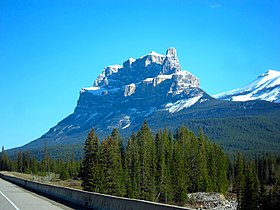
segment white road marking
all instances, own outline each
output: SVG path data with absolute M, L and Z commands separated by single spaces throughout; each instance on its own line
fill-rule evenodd
M 4 193 L 0 191 L 0 195 L 1 193 L 5 199 L 6 197 L 6 201 L 7 199 L 11 205 L 17 210 L 20 210 L 10 199 L 3 194 Z

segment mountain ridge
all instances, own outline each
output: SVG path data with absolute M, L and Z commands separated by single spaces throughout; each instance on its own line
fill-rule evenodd
M 276 70 L 269 70 L 259 76 L 253 81 L 247 85 L 243 87 L 217 94 L 213 95 L 214 98 L 223 100 L 238 101 L 259 100 L 264 100 L 277 103 L 280 103 L 280 71 Z
M 94 128 L 97 135 L 102 139 L 111 133 L 114 128 L 118 128 L 124 139 L 128 138 L 133 132 L 139 129 L 145 119 L 154 131 L 165 128 L 175 131 L 177 127 L 186 124 L 193 128 L 202 127 L 208 136 L 207 131 L 211 131 L 209 136 L 215 141 L 223 145 L 227 145 L 216 133 L 223 133 L 226 137 L 230 133 L 228 129 L 242 118 L 247 119 L 247 127 L 253 126 L 249 120 L 253 118 L 257 121 L 269 122 L 274 130 L 280 123 L 280 104 L 259 101 L 241 102 L 235 102 L 219 100 L 212 97 L 200 88 L 200 83 L 199 79 L 189 72 L 181 68 L 175 47 L 169 48 L 164 55 L 154 52 L 148 54 L 136 59 L 131 58 L 127 60 L 121 65 L 113 65 L 105 67 L 101 74 L 96 78 L 91 87 L 81 89 L 79 98 L 74 112 L 62 120 L 39 138 L 19 148 L 13 150 L 35 150 L 42 149 L 46 143 L 50 147 L 56 147 L 59 145 L 82 145 L 90 129 Z M 255 141 L 265 142 L 263 135 L 255 135 Z M 260 130 L 267 135 L 272 135 L 270 131 L 266 129 L 266 124 Z M 215 130 L 215 126 L 211 121 L 217 120 L 222 126 Z M 242 129 L 236 128 L 237 133 L 243 132 Z M 276 146 L 277 142 L 270 148 L 280 148 Z M 273 137 L 273 142 L 277 141 Z M 280 136 L 277 132 L 276 137 Z M 242 143 L 243 139 L 237 145 Z

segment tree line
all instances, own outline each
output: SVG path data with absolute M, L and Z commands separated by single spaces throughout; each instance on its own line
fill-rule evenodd
M 2 145 L 2 151 L 0 157 L 0 170 L 5 171 L 14 171 L 16 172 L 30 174 L 44 176 L 50 173 L 54 173 L 59 175 L 60 179 L 65 180 L 69 179 L 78 175 L 81 165 L 81 160 L 75 160 L 73 152 L 69 152 L 67 148 L 60 148 L 60 152 L 59 157 L 55 158 L 51 156 L 46 145 L 45 144 L 44 152 L 42 160 L 39 160 L 28 152 L 24 152 L 20 151 L 15 153 L 13 158 L 9 158 Z
M 208 138 L 203 136 L 202 129 L 198 136 L 183 126 L 178 131 L 174 136 L 166 130 L 160 131 L 154 136 L 148 126 L 147 122 L 144 122 L 140 130 L 129 138 L 125 148 L 117 129 L 113 130 L 112 134 L 100 142 L 92 129 L 85 142 L 83 165 L 81 170 L 82 184 L 85 190 L 108 194 L 118 196 L 122 196 L 167 203 L 184 204 L 187 200 L 187 192 L 208 191 L 223 192 L 227 191 L 228 186 L 227 171 L 227 158 L 220 146 L 210 142 Z

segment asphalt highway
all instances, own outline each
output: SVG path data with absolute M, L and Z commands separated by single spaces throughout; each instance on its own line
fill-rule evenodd
M 0 210 L 56 210 L 67 209 L 65 210 L 74 209 L 69 207 L 34 193 L 21 188 L 18 186 L 10 183 L 0 178 Z

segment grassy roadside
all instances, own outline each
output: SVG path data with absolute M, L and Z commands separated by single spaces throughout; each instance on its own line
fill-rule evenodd
M 70 188 L 82 190 L 81 184 L 82 182 L 81 180 L 71 179 L 67 180 L 63 180 L 59 179 L 57 175 L 55 175 L 50 179 L 49 180 L 51 181 L 45 181 L 49 179 L 46 179 L 47 176 L 40 176 L 31 174 L 27 174 L 16 172 L 12 172 L 2 171 L 1 173 L 11 176 L 17 177 L 20 178 L 31 181 L 34 181 L 46 183 L 58 186 L 68 187 Z

